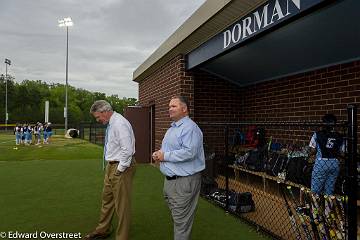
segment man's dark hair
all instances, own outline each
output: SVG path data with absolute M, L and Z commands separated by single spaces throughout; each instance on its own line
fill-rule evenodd
M 183 96 L 173 96 L 172 99 L 179 99 L 180 102 L 186 105 L 188 111 L 190 114 L 190 107 L 189 102 L 187 97 Z
M 324 127 L 323 125 L 323 129 L 326 131 L 330 132 L 334 130 L 335 125 L 337 121 L 337 119 L 335 115 L 333 114 L 325 114 L 322 118 L 322 120 L 325 125 Z
M 335 125 L 337 121 L 337 119 L 335 115 L 333 114 L 325 114 L 322 118 L 323 123 L 325 123 L 327 125 Z

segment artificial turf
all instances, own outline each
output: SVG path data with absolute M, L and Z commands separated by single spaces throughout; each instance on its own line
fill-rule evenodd
M 0 135 L 0 232 L 16 231 L 21 232 L 27 232 L 44 231 L 50 233 L 57 233 L 62 232 L 75 233 L 80 232 L 82 237 L 96 226 L 99 214 L 103 176 L 101 166 L 102 148 L 98 146 L 79 139 L 65 139 L 59 136 L 54 138 L 52 144 L 37 146 L 18 146 L 16 151 L 12 135 Z M 169 211 L 162 197 L 162 191 L 163 177 L 157 168 L 150 165 L 138 164 L 133 186 L 131 239 L 138 240 L 172 240 L 172 225 Z M 201 198 L 200 200 L 193 228 L 192 239 L 206 240 L 217 239 L 267 239 L 252 228 Z M 114 240 L 114 234 L 108 238 Z

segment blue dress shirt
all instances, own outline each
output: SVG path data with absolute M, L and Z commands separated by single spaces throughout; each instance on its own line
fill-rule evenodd
M 205 159 L 203 145 L 203 136 L 202 132 L 195 122 L 191 120 L 188 116 L 186 116 L 176 122 L 171 123 L 171 127 L 167 131 L 162 142 L 161 152 L 164 152 L 164 161 L 160 162 L 160 171 L 167 176 L 187 176 L 192 175 L 205 169 Z

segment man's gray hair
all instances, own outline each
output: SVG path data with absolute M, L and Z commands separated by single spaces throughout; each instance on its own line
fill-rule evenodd
M 90 109 L 90 113 L 99 112 L 112 112 L 113 110 L 111 106 L 107 101 L 103 100 L 98 100 L 94 102 Z

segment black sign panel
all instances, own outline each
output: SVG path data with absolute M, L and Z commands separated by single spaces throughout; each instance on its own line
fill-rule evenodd
M 327 0 L 270 0 L 242 18 L 226 29 L 187 55 L 188 60 L 187 63 L 187 69 L 190 69 L 218 55 L 235 47 L 262 32 L 277 25 L 322 2 Z

